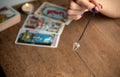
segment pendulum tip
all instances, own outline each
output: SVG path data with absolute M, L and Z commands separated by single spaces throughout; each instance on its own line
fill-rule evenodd
M 80 46 L 81 45 L 77 42 L 76 41 L 73 45 L 73 50 L 76 51 Z

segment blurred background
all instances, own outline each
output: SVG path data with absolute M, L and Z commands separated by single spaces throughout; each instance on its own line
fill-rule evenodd
M 33 0 L 0 0 L 0 7 L 7 6 L 13 6 L 19 4 L 21 4 L 28 1 L 35 1 Z

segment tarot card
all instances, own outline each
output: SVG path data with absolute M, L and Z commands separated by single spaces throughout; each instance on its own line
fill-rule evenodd
M 67 18 L 67 9 L 63 7 L 55 5 L 56 4 L 47 3 L 49 2 L 44 2 L 37 10 L 35 13 L 37 15 L 42 15 L 52 19 L 63 23 L 67 25 L 72 21 L 68 19 Z
M 64 24 L 63 24 L 59 22 L 54 21 L 48 18 L 43 16 L 39 16 L 39 17 L 35 15 L 28 15 L 28 16 L 25 22 L 23 27 L 30 30 L 34 30 L 40 32 L 41 33 L 54 34 L 61 34 L 64 28 Z
M 1 9 L 0 7 L 0 23 L 2 23 L 7 20 L 15 16 L 16 14 L 16 12 L 11 8 L 6 7 L 2 7 Z
M 31 30 L 21 29 L 18 34 L 17 38 L 15 42 L 17 44 L 25 45 L 36 46 L 47 47 L 51 47 L 56 48 L 58 44 L 59 38 L 59 36 L 55 34 L 47 34 L 39 33 L 35 31 Z
M 21 18 L 20 13 L 16 11 L 16 10 L 11 7 L 3 7 L 1 8 L 0 9 L 0 32 L 18 23 L 19 21 L 20 23 Z

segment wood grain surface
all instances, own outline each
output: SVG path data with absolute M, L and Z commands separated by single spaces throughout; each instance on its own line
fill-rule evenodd
M 27 15 L 23 14 L 19 9 L 20 9 L 21 5 L 20 5 L 13 7 L 16 8 L 21 14 L 21 22 L 6 30 L 2 32 L 0 32 L 0 64 L 2 67 L 7 77 L 120 77 L 120 26 L 120 19 L 114 19 L 108 18 L 100 14 L 96 15 L 90 23 L 81 41 L 81 47 L 77 50 L 78 54 L 75 53 L 72 49 L 73 43 L 77 40 L 83 29 L 88 19 L 91 14 L 90 12 L 86 13 L 85 14 L 80 20 L 76 21 L 72 21 L 72 23 L 64 28 L 64 30 L 60 38 L 59 44 L 57 48 L 51 48 L 37 47 L 27 46 L 17 45 L 15 44 L 15 40 L 19 30 L 23 24 L 25 19 Z M 59 0 L 47 0 L 50 2 L 60 5 L 64 7 L 67 7 L 68 1 L 66 0 L 63 1 Z M 39 2 L 34 2 L 35 8 L 39 7 L 42 3 L 41 1 L 37 1 Z M 46 0 L 41 0 L 44 1 L 48 1 Z

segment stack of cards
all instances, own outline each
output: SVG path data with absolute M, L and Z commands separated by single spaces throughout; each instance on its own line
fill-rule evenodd
M 11 7 L 3 7 L 1 8 L 0 9 L 0 32 L 10 27 L 19 22 L 20 22 L 21 19 L 20 14 L 20 13 L 15 10 Z
M 23 25 L 18 34 L 17 38 L 15 42 L 17 44 L 27 45 L 36 46 L 47 47 L 51 47 L 56 48 L 58 45 L 59 40 L 61 33 L 62 33 L 65 26 L 66 25 L 68 25 L 71 21 L 65 18 L 67 18 L 67 13 L 65 8 L 58 6 L 57 5 L 46 2 L 44 2 L 37 10 L 34 14 L 28 15 L 28 18 L 27 16 L 26 20 Z

